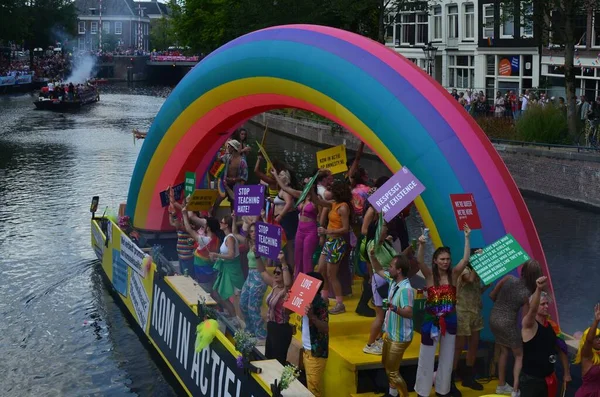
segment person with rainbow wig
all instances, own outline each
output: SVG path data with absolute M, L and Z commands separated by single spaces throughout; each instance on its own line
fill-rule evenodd
M 582 385 L 575 394 L 575 397 L 600 397 L 600 331 L 597 326 L 600 322 L 600 304 L 596 304 L 594 311 L 594 319 L 590 328 L 585 331 L 580 341 L 579 348 L 575 360 L 575 364 L 581 364 L 582 381 Z

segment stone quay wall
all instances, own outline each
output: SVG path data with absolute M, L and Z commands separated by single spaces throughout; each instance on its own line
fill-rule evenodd
M 579 152 L 575 149 L 559 148 L 536 146 L 525 146 L 502 144 L 493 144 L 503 159 L 519 188 L 523 191 L 545 196 L 578 205 L 595 207 L 600 209 L 600 152 Z M 270 130 L 324 146 L 333 146 L 343 144 L 350 150 L 355 151 L 360 143 L 358 138 L 338 126 L 305 119 L 298 119 L 286 116 L 268 113 L 264 113 L 254 117 L 251 121 L 262 126 L 267 125 Z M 375 155 L 369 149 L 365 149 L 365 153 Z

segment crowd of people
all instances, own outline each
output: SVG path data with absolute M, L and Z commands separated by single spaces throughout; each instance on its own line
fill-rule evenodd
M 476 379 L 475 362 L 480 332 L 483 328 L 482 295 L 486 288 L 470 264 L 470 256 L 478 250 L 470 247 L 470 227 L 464 224 L 464 249 L 460 261 L 453 267 L 449 247 L 439 247 L 434 251 L 430 266 L 425 261 L 425 248 L 429 241 L 426 230 L 410 244 L 406 223 L 409 209 L 386 223 L 366 199 L 390 179 L 382 176 L 373 182 L 359 164 L 363 148 L 362 144 L 343 180 L 336 181 L 329 170 L 315 170 L 316 181 L 305 196 L 293 168 L 277 160 L 267 164 L 260 154 L 253 170 L 255 175 L 266 187 L 268 205 L 260 216 L 238 218 L 233 210 L 230 215 L 215 217 L 221 204 L 219 199 L 211 212 L 197 213 L 187 210 L 187 200 L 177 201 L 171 190 L 169 211 L 171 225 L 178 231 L 177 249 L 181 273 L 191 276 L 212 296 L 231 323 L 242 326 L 264 345 L 266 357 L 285 364 L 294 329 L 290 322 L 290 312 L 283 306 L 300 271 L 322 281 L 319 292 L 306 310 L 301 323 L 303 358 L 307 387 L 316 396 L 322 395 L 322 378 L 326 368 L 329 346 L 329 318 L 346 312 L 341 274 L 354 264 L 354 272 L 366 279 L 360 305 L 371 300 L 375 308 L 371 330 L 363 352 L 380 356 L 389 382 L 388 396 L 408 396 L 407 385 L 400 373 L 402 358 L 413 338 L 414 300 L 421 291 L 412 288 L 410 278 L 420 271 L 425 280 L 425 309 L 415 387 L 418 396 L 429 396 L 433 386 L 438 396 L 461 396 L 454 382 L 460 354 L 467 347 L 466 370 L 461 377 L 463 386 L 478 390 L 484 389 Z M 548 313 L 547 281 L 538 262 L 532 259 L 523 264 L 520 277 L 506 276 L 496 284 L 489 295 L 494 302 L 489 325 L 501 350 L 498 368 L 497 394 L 527 397 L 550 396 L 557 384 L 554 362 L 562 361 L 565 384 L 571 380 L 565 346 Z M 224 166 L 222 176 L 223 186 L 232 203 L 235 185 L 248 183 L 248 133 L 242 128 L 234 139 L 228 140 L 218 157 Z M 576 362 L 582 365 L 584 383 L 576 397 L 597 397 L 600 390 L 600 339 L 597 327 L 600 317 L 600 306 L 596 306 L 594 324 L 583 338 Z M 280 225 L 283 231 L 282 249 L 276 262 L 256 253 L 257 225 L 258 221 Z M 511 351 L 515 358 L 512 387 L 506 380 L 508 355 Z M 261 315 L 261 306 L 268 287 L 266 320 Z M 434 367 L 438 343 L 439 359 L 436 373 Z M 517 315 L 522 309 L 524 316 L 521 324 Z M 247 275 L 242 266 L 247 263 Z
M 25 59 L 21 59 L 3 60 L 0 64 L 0 76 L 16 76 L 29 74 L 34 75 L 36 79 L 47 79 L 51 80 L 65 78 L 70 72 L 71 62 L 69 57 L 60 53 L 56 53 L 51 55 L 39 55 L 34 56 L 32 66 L 30 63 L 29 58 Z
M 471 114 L 475 117 L 504 117 L 516 120 L 533 104 L 538 104 L 541 106 L 554 105 L 566 111 L 566 105 L 565 98 L 561 97 L 550 97 L 545 93 L 536 94 L 527 88 L 523 94 L 518 94 L 512 90 L 504 91 L 506 92 L 497 91 L 495 97 L 490 101 L 483 91 L 475 92 L 469 89 L 464 92 L 458 92 L 457 89 L 453 89 L 450 94 Z

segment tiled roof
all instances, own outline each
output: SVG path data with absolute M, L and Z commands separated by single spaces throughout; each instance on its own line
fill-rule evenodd
M 134 1 L 134 10 L 137 10 L 139 4 L 144 9 L 144 14 L 147 15 L 162 15 L 160 14 L 169 15 L 167 3 L 160 3 L 156 1 Z M 138 11 L 135 11 L 137 15 Z
M 135 12 L 135 7 L 132 0 L 102 0 L 102 16 L 128 16 L 137 15 Z M 96 9 L 96 15 L 98 14 L 100 5 L 99 0 L 75 0 L 75 4 L 78 10 L 79 15 L 92 15 L 89 9 Z

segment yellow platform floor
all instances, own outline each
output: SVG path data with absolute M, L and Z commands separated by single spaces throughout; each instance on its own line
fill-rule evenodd
M 482 396 L 492 397 L 496 396 L 495 391 L 497 384 L 495 380 L 486 384 L 483 384 L 484 390 L 480 391 L 476 391 L 471 389 L 462 387 L 460 384 L 457 384 L 458 389 L 462 392 L 463 397 L 484 397 Z M 352 397 L 381 397 L 385 393 L 363 393 L 359 394 L 353 393 L 349 395 Z M 410 392 L 409 395 L 411 397 L 417 397 L 417 394 L 414 392 Z M 435 397 L 435 392 L 433 389 L 429 397 Z

